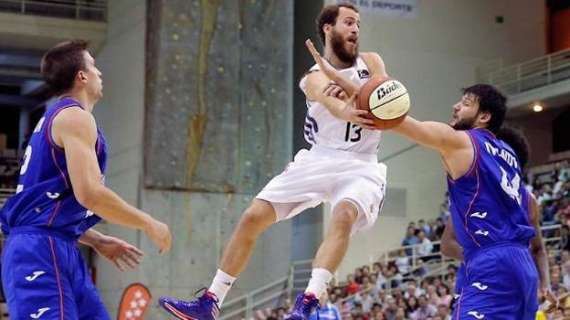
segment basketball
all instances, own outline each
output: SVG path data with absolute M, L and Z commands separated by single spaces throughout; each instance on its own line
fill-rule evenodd
M 361 87 L 357 102 L 357 107 L 361 109 L 370 111 L 370 117 L 374 122 L 375 128 L 383 130 L 393 128 L 402 122 L 409 111 L 410 105 L 410 100 L 408 92 L 404 85 L 397 80 L 385 77 L 373 77 Z

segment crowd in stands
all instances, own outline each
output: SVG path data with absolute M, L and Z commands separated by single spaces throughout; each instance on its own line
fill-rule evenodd
M 20 165 L 19 162 L 19 158 L 17 152 L 14 150 L 8 149 L 0 151 L 0 189 L 14 189 L 16 188 Z
M 329 288 L 327 297 L 321 297 L 320 319 L 387 320 L 450 320 L 454 298 L 454 289 L 457 267 L 451 263 L 441 275 L 425 277 L 426 269 L 422 266 L 440 259 L 438 242 L 441 239 L 449 213 L 447 199 L 441 206 L 441 211 L 438 217 L 432 220 L 421 220 L 409 223 L 397 255 L 386 262 L 380 261 L 357 268 L 342 281 Z M 543 236 L 558 240 L 547 243 L 552 293 L 557 296 L 561 296 L 570 291 L 570 168 L 567 163 L 561 163 L 548 172 L 537 174 L 531 174 L 526 178 L 527 188 L 537 199 L 541 207 L 541 225 L 546 226 L 562 225 L 561 227 L 545 231 Z M 279 320 L 293 307 L 289 299 L 282 307 L 272 310 L 263 316 L 257 315 L 258 319 Z M 537 319 L 570 319 L 570 298 L 569 303 L 547 317 L 539 312 Z

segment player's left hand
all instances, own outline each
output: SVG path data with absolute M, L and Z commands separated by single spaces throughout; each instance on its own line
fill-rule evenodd
M 338 85 L 333 81 L 331 81 L 327 86 L 323 92 L 325 96 L 330 96 L 345 101 L 349 98 L 346 92 L 343 88 Z
M 123 240 L 110 236 L 105 236 L 92 248 L 100 255 L 111 261 L 119 270 L 124 271 L 128 268 L 133 269 L 137 267 L 140 263 L 144 254 L 141 250 Z
M 325 59 L 319 53 L 310 39 L 307 39 L 305 43 L 307 48 L 311 54 L 314 60 L 319 66 L 320 69 L 329 79 L 334 81 L 339 75 L 337 70 Z
M 559 300 L 550 289 L 540 289 L 540 295 L 546 300 L 543 304 L 543 311 L 546 313 L 551 313 L 558 309 L 559 307 Z

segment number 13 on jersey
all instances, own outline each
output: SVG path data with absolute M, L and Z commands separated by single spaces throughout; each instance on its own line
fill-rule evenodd
M 356 124 L 352 124 L 351 122 L 347 122 L 345 136 L 345 141 L 356 142 L 360 141 L 362 137 L 362 128 Z

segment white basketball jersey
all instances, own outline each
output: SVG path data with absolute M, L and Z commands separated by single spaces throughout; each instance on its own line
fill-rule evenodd
M 374 154 L 378 153 L 379 145 L 381 138 L 381 132 L 378 130 L 372 130 L 364 129 L 357 125 L 340 119 L 332 115 L 326 107 L 320 103 L 315 101 L 306 100 L 308 110 L 305 121 L 304 132 L 305 140 L 312 145 L 316 145 L 341 150 L 354 152 Z M 338 71 L 353 81 L 362 85 L 369 79 L 370 75 L 368 68 L 362 58 L 358 57 L 355 66 Z M 299 86 L 306 95 L 306 76 L 301 79 Z M 314 65 L 310 70 L 319 70 L 319 65 Z

